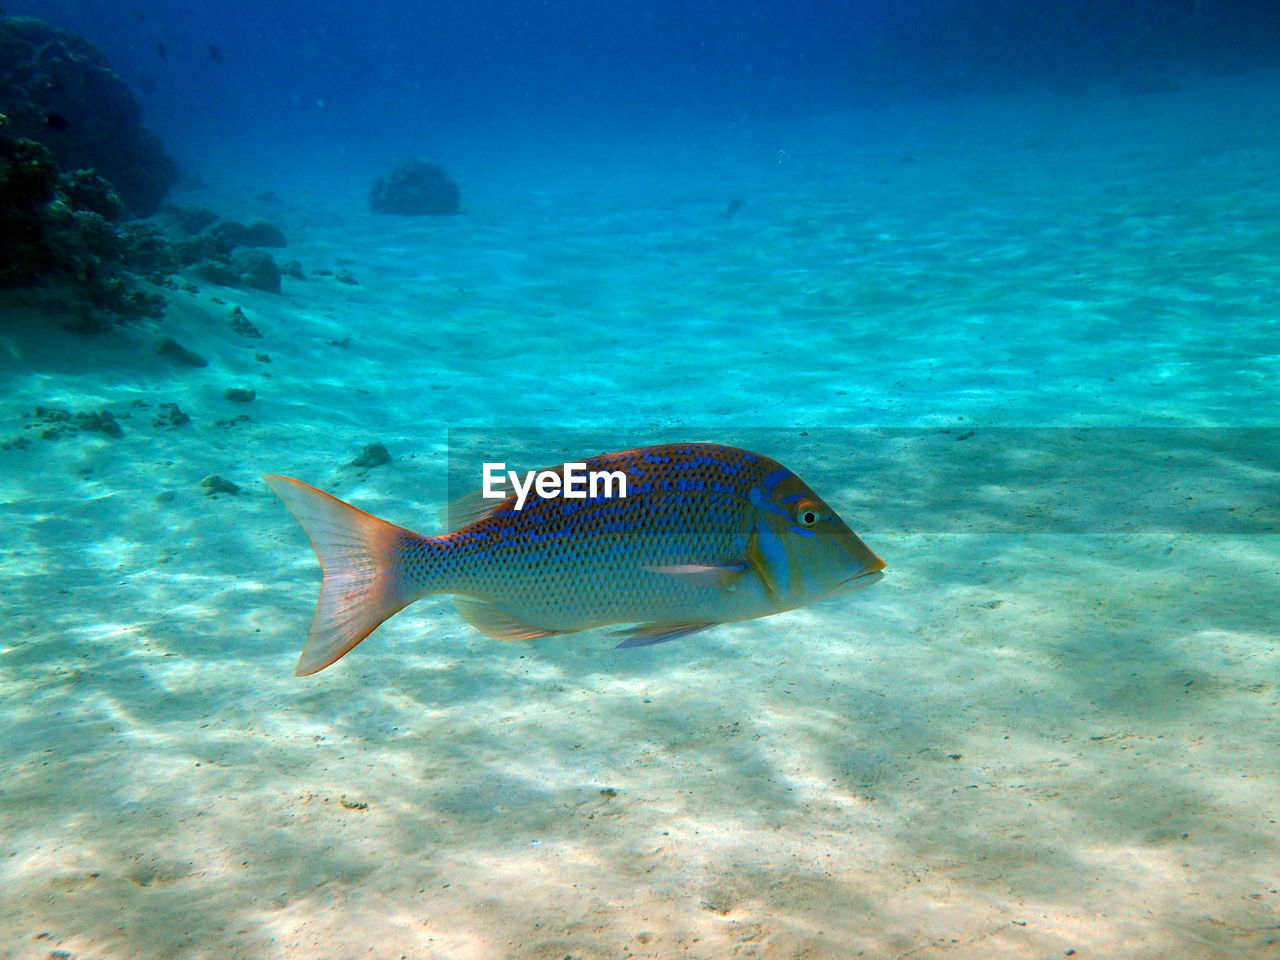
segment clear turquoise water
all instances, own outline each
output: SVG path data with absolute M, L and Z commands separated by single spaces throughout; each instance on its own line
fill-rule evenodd
M 1168 97 L 963 100 L 642 140 L 563 133 L 515 153 L 477 142 L 443 158 L 463 183 L 465 216 L 432 222 L 372 217 L 362 201 L 374 171 L 349 155 L 263 156 L 242 143 L 208 158 L 207 188 L 176 199 L 280 222 L 305 269 L 347 267 L 361 283 L 287 279 L 282 297 L 209 287 L 175 296 L 162 330 L 212 358 L 207 369 L 181 372 L 153 356 L 145 327 L 90 341 L 46 334 L 39 312 L 6 301 L 4 434 L 21 435 L 36 404 L 116 411 L 124 438 L 83 435 L 0 452 L 6 638 L 0 646 L 0 927 L 13 957 L 399 956 L 441 958 L 1097 956 L 1182 958 L 1264 956 L 1277 931 L 1278 796 L 1276 411 L 1280 365 L 1280 156 L 1274 75 L 1192 83 Z M 678 436 L 764 443 L 827 497 L 890 565 L 871 591 L 649 650 L 616 651 L 603 631 L 512 646 L 477 636 L 444 601 L 424 600 L 319 677 L 293 678 L 320 575 L 303 536 L 257 476 L 287 472 L 398 523 L 432 532 L 446 499 L 449 431 L 481 431 L 524 451 L 532 428 L 639 443 Z M 386 444 L 393 463 L 366 471 L 345 465 L 373 440 Z M 177 402 L 195 422 L 175 429 L 151 424 L 158 403 Z M 267 334 L 247 342 L 225 324 L 236 304 Z M 207 498 L 198 483 L 216 472 L 242 493 Z M 257 390 L 248 408 L 224 400 L 228 385 Z

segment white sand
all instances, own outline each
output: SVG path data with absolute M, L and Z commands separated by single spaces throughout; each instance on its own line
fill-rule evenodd
M 173 297 L 164 323 L 89 340 L 47 331 L 6 299 L 2 440 L 25 433 L 32 445 L 0 452 L 4 635 L 0 658 L 0 954 L 17 958 L 413 958 L 484 959 L 938 957 L 1234 958 L 1272 955 L 1280 938 L 1280 547 L 1277 503 L 1275 445 L 1205 454 L 1206 428 L 1275 425 L 1280 393 L 1280 136 L 1275 77 L 1243 77 L 1158 98 L 975 102 L 644 140 L 580 139 L 534 155 L 483 143 L 442 156 L 462 184 L 466 215 L 439 221 L 372 217 L 362 199 L 377 163 L 252 166 L 247 156 L 208 160 L 209 189 L 174 199 L 279 222 L 306 270 L 350 268 L 360 285 L 286 278 L 282 296 L 211 287 Z M 508 430 L 517 453 L 527 426 L 612 430 L 620 447 L 678 435 L 730 441 L 774 426 L 778 455 L 823 493 L 890 564 L 885 582 L 862 594 L 653 648 L 617 652 L 603 631 L 512 646 L 478 636 L 442 598 L 417 604 L 324 674 L 293 678 L 319 579 L 303 534 L 256 477 L 287 472 L 424 533 L 438 530 L 448 426 Z M 116 411 L 126 435 L 39 440 L 22 416 L 38 404 Z M 858 452 L 834 426 L 930 428 Z M 162 333 L 211 358 L 207 369 L 179 369 L 151 352 Z M 343 465 L 376 440 L 395 460 L 368 472 Z M 1184 427 L 1133 454 L 1128 427 Z M 214 472 L 242 486 L 240 496 L 205 497 L 198 482 Z M 192 425 L 151 426 L 160 402 L 178 402 Z M 235 304 L 266 334 L 248 341 L 226 325 Z M 229 385 L 258 391 L 247 406 L 223 398 Z M 995 432 L 1008 426 L 1073 427 L 1047 434 Z

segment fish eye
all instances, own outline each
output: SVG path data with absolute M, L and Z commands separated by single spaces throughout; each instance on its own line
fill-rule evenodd
M 801 526 L 807 528 L 811 528 L 817 525 L 822 518 L 821 513 L 817 507 L 810 501 L 801 501 L 797 506 L 795 513 L 795 520 Z

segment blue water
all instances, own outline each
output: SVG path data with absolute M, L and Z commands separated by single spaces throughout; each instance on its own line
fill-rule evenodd
M 183 171 L 169 201 L 278 224 L 303 272 L 273 294 L 180 274 L 163 317 L 87 338 L 60 330 L 54 290 L 0 291 L 0 605 L 0 942 L 11 957 L 817 958 L 1083 956 L 1181 959 L 1269 956 L 1279 935 L 1280 595 L 1280 9 L 1242 3 L 1015 4 L 291 3 L 4 3 L 5 16 L 39 16 L 101 47 Z M 521 468 L 674 438 L 717 440 L 775 455 L 811 484 L 889 564 L 872 589 L 643 650 L 615 651 L 606 630 L 508 645 L 477 634 L 442 597 L 420 601 L 319 676 L 294 678 L 321 575 L 304 535 L 258 477 L 285 472 L 399 524 L 433 534 L 478 455 Z M 368 189 L 405 155 L 441 164 L 462 189 L 457 217 L 373 215 Z M 44 436 L 39 406 L 115 413 L 123 433 Z M 154 353 L 160 336 L 173 336 L 210 365 L 183 369 Z M 351 463 L 374 441 L 392 457 L 379 467 Z M 237 308 L 264 334 L 250 340 L 229 325 Z M 210 474 L 240 488 L 210 496 Z M 193 422 L 164 420 L 174 402 Z

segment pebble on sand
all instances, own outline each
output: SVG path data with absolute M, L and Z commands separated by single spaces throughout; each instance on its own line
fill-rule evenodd
M 240 486 L 218 475 L 214 474 L 206 476 L 200 483 L 200 487 L 204 490 L 206 496 L 214 496 L 220 493 L 225 493 L 233 495 L 240 493 Z
M 364 446 L 359 456 L 350 461 L 348 465 L 360 468 L 370 468 L 379 466 L 390 462 L 391 458 L 385 446 L 380 443 L 373 443 Z

